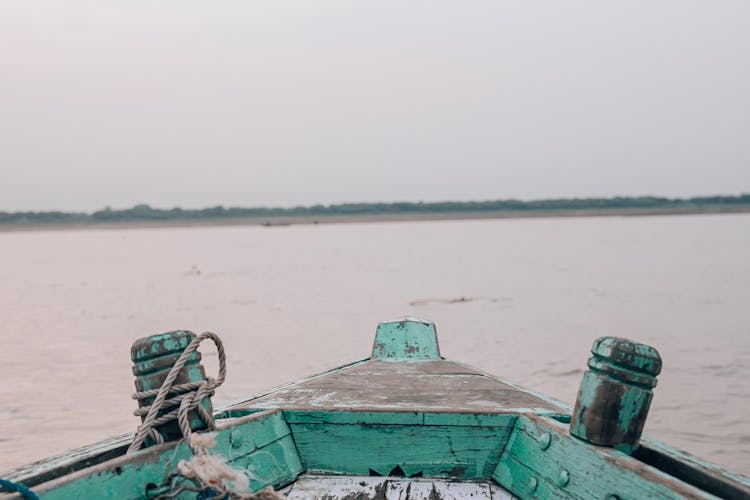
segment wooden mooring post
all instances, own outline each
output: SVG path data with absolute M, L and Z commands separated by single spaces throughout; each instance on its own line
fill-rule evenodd
M 131 358 L 134 364 L 132 369 L 135 376 L 135 386 L 137 392 L 150 391 L 159 389 L 170 371 L 184 350 L 196 336 L 193 332 L 181 330 L 142 338 L 135 341 L 131 349 Z M 178 374 L 174 382 L 175 385 L 206 380 L 205 370 L 201 363 L 201 354 L 197 350 L 190 354 L 184 366 Z M 155 428 L 166 441 L 176 440 L 183 437 L 176 418 Z M 191 430 L 202 430 L 207 428 L 207 424 L 200 418 L 196 411 L 190 411 L 189 416 Z M 209 396 L 200 401 L 202 406 L 211 414 L 213 409 Z M 154 398 L 139 399 L 139 408 L 151 405 Z M 162 409 L 158 415 L 162 415 L 177 408 L 176 404 Z M 146 445 L 153 444 L 152 440 L 148 439 Z M 147 415 L 143 414 L 141 418 L 142 422 Z M 168 397 L 175 396 L 170 393 Z
M 629 454 L 638 446 L 653 395 L 652 390 L 657 384 L 656 376 L 661 372 L 662 361 L 657 350 L 650 346 L 615 337 L 601 337 L 595 341 L 591 349 L 592 355 L 588 362 L 588 369 L 582 379 L 570 425 L 570 434 L 578 438 L 597 445 L 613 447 Z

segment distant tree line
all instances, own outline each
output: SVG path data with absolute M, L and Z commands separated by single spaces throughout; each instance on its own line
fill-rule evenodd
M 436 202 L 352 203 L 288 207 L 261 207 L 249 208 L 216 206 L 202 209 L 158 209 L 142 203 L 128 209 L 115 209 L 107 208 L 91 213 L 74 213 L 55 211 L 33 212 L 0 212 L 0 224 L 47 224 L 140 221 L 198 220 L 244 218 L 352 216 L 365 215 L 430 214 L 500 212 L 559 212 L 625 210 L 630 209 L 653 210 L 693 210 L 697 211 L 726 207 L 747 207 L 750 211 L 750 193 L 736 196 L 718 196 L 696 197 L 683 199 L 647 196 L 638 197 L 590 198 L 568 198 L 525 201 L 512 199 L 488 201 Z

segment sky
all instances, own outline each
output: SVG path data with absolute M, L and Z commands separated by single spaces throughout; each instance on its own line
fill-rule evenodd
M 750 1 L 538 1 L 283 1 L 41 1 L 0 2 L 0 210 L 92 210 L 146 203 L 159 207 L 280 206 L 378 201 L 425 201 L 637 195 L 683 196 L 750 193 Z

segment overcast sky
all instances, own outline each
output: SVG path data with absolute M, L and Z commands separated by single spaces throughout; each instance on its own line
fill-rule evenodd
M 108 205 L 119 208 L 142 202 L 161 207 L 289 205 L 353 201 L 460 200 L 656 194 L 670 196 L 750 193 L 750 1 L 736 1 L 451 1 L 221 1 L 23 1 L 0 2 L 0 210 L 95 210 Z

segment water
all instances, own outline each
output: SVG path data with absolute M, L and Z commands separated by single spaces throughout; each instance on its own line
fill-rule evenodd
M 443 354 L 572 403 L 593 339 L 604 334 L 630 337 L 657 347 L 665 360 L 646 432 L 681 448 L 745 473 L 750 472 L 750 430 L 746 422 L 750 393 L 750 215 L 535 219 L 355 224 L 278 227 L 237 227 L 0 232 L 0 286 L 2 357 L 0 373 L 0 470 L 136 428 L 128 347 L 135 338 L 172 329 L 211 330 L 223 336 L 228 352 L 228 381 L 214 398 L 219 405 L 368 355 L 377 321 L 410 314 L 435 320 Z M 207 354 L 207 369 L 215 372 L 215 354 Z

